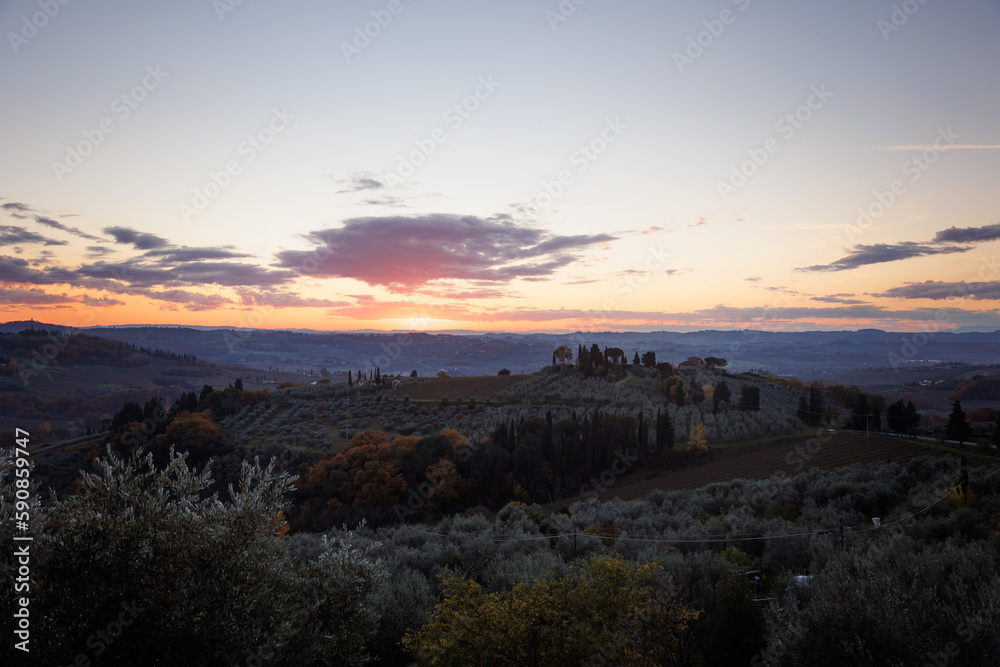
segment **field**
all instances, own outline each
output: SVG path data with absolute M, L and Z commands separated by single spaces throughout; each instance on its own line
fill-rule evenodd
M 491 399 L 496 393 L 510 385 L 525 379 L 528 375 L 508 375 L 501 376 L 456 377 L 452 378 L 430 378 L 421 380 L 416 384 L 399 390 L 399 393 L 407 395 L 413 400 L 440 401 L 444 396 L 450 399 L 475 397 L 479 400 Z
M 809 438 L 801 435 L 796 442 L 789 442 L 789 437 L 776 438 L 780 442 L 771 447 L 748 452 L 739 447 L 733 448 L 713 461 L 665 473 L 642 472 L 622 477 L 614 486 L 598 496 L 602 500 L 616 497 L 627 500 L 641 497 L 655 490 L 695 489 L 708 484 L 740 478 L 754 479 L 767 477 L 776 473 L 792 474 L 814 467 L 831 469 L 856 463 L 884 462 L 888 461 L 901 462 L 924 455 L 954 454 L 957 450 L 937 446 L 930 442 L 879 435 L 868 436 L 858 433 L 838 432 L 823 444 L 815 441 L 806 448 Z M 1000 464 L 1000 458 L 968 452 L 965 457 L 969 465 Z M 583 498 L 578 497 L 553 503 L 545 509 L 554 509 Z

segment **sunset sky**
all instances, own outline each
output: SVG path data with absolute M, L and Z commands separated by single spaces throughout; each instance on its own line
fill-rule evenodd
M 498 331 L 764 329 L 1000 329 L 1000 1 L 604 0 L 447 0 L 71 2 L 0 1 L 2 106 L 0 178 L 0 320 L 33 319 L 65 325 L 176 324 L 334 330 L 457 329 Z

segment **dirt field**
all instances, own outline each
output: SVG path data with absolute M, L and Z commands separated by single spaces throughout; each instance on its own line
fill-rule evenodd
M 402 394 L 409 395 L 412 400 L 439 400 L 446 395 L 450 399 L 461 397 L 466 400 L 474 396 L 479 400 L 492 399 L 497 391 L 531 376 L 525 375 L 460 377 L 448 378 L 430 378 L 422 380 L 415 385 L 398 390 Z
M 894 437 L 851 433 L 836 433 L 825 444 L 804 438 L 798 443 L 780 445 L 760 451 L 722 456 L 712 461 L 675 471 L 659 473 L 649 471 L 621 477 L 615 485 L 599 496 L 601 500 L 613 498 L 632 499 L 641 497 L 657 489 L 666 490 L 693 489 L 712 483 L 741 478 L 750 479 L 765 478 L 780 471 L 789 475 L 815 467 L 830 469 L 852 464 L 885 461 L 903 462 L 913 458 L 929 454 L 948 454 L 953 452 L 928 442 Z M 969 465 L 1000 464 L 1000 459 L 968 452 L 965 457 Z M 544 507 L 550 511 L 584 498 L 581 496 L 558 501 Z

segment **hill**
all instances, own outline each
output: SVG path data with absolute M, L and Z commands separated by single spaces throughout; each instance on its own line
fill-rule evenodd
M 445 370 L 452 375 L 494 375 L 505 366 L 515 373 L 532 372 L 550 362 L 552 351 L 560 344 L 574 348 L 581 343 L 620 348 L 631 358 L 634 352 L 654 351 L 658 359 L 676 364 L 692 356 L 726 358 L 733 370 L 763 369 L 773 374 L 826 379 L 837 372 L 876 369 L 889 373 L 940 362 L 959 362 L 980 365 L 1000 364 L 1000 332 L 938 332 L 931 335 L 873 330 L 830 332 L 759 331 L 639 332 L 590 331 L 559 334 L 474 333 L 463 334 L 407 332 L 373 333 L 261 330 L 242 328 L 146 327 L 88 327 L 87 333 L 136 345 L 195 355 L 220 364 L 243 364 L 257 369 L 280 368 L 290 371 L 340 371 L 381 368 L 383 372 L 408 375 L 414 369 L 423 377 Z M 63 328 L 35 322 L 19 322 L 0 325 L 0 330 L 18 331 L 24 328 Z

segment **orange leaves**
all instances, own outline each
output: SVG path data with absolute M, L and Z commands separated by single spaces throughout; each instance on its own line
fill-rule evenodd
M 396 502 L 407 489 L 407 484 L 397 468 L 390 463 L 375 460 L 366 462 L 363 468 L 356 471 L 354 476 L 353 485 L 356 492 L 354 498 L 355 504 L 370 505 L 377 505 L 383 502 Z
M 376 433 L 368 429 L 367 429 L 355 435 L 351 440 L 351 448 L 369 446 L 377 446 L 385 443 L 387 440 L 386 436 L 382 433 Z

